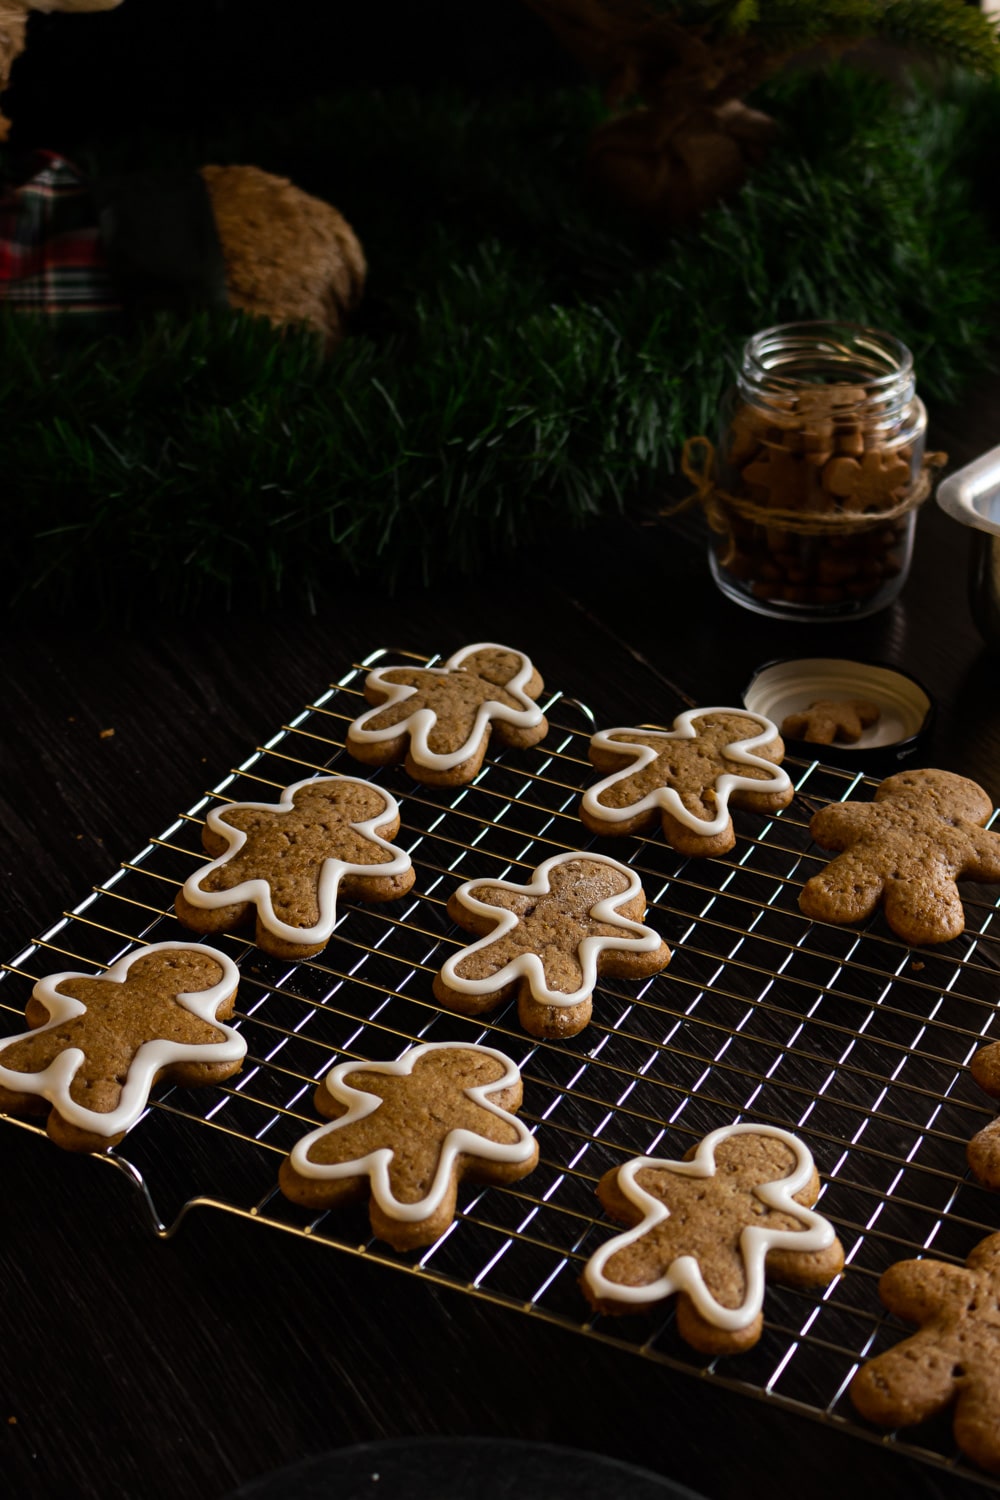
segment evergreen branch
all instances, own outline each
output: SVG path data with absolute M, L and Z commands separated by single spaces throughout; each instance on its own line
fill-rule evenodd
M 120 139 L 105 154 L 104 169 L 240 157 L 280 172 L 292 153 L 313 190 L 336 201 L 359 231 L 373 273 L 359 328 L 329 363 L 318 362 L 314 344 L 243 316 L 159 319 L 138 337 L 75 342 L 19 314 L 0 317 L 0 406 L 3 412 L 9 603 L 44 614 L 73 610 L 221 607 L 232 601 L 310 600 L 341 577 L 442 578 L 594 517 L 659 501 L 686 436 L 712 431 L 740 344 L 754 329 L 797 318 L 845 318 L 889 328 L 913 348 L 921 393 L 954 400 L 995 350 L 1000 248 L 973 190 L 978 171 L 988 192 L 1000 112 L 1000 88 L 962 77 L 941 94 L 918 82 L 902 99 L 882 80 L 845 68 L 773 79 L 760 101 L 785 124 L 785 140 L 735 201 L 707 215 L 698 233 L 653 246 L 609 228 L 607 216 L 580 203 L 576 144 L 601 115 L 597 98 L 579 92 L 478 103 L 435 96 L 342 95 L 290 119 L 255 121 L 230 140 Z
M 987 75 L 1000 75 L 1000 32 L 996 23 L 976 7 L 953 0 L 891 0 L 877 21 L 876 34 L 897 45 L 908 46 L 945 57 L 971 70 Z
M 858 41 L 877 37 L 896 45 L 918 49 L 985 75 L 1000 74 L 1000 32 L 996 23 L 975 6 L 960 0 L 676 0 L 671 4 L 655 4 L 654 9 L 685 25 L 706 27 L 720 37 L 739 34 L 771 51 L 792 52 L 826 42 Z M 611 11 L 616 0 L 607 0 Z

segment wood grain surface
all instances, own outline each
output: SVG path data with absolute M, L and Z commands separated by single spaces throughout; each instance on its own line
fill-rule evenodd
M 3 1168 L 0 1297 L 8 1354 L 0 1371 L 0 1493 L 21 1497 L 220 1497 L 250 1478 L 309 1454 L 388 1435 L 476 1434 L 545 1440 L 628 1459 L 687 1484 L 712 1500 L 801 1487 L 804 1469 L 817 1475 L 813 1490 L 918 1497 L 976 1495 L 983 1487 L 918 1464 L 871 1443 L 588 1340 L 560 1328 L 207 1209 L 193 1213 L 170 1242 L 152 1235 L 123 1176 L 88 1160 L 69 1159 L 32 1133 L 0 1121 Z M 736 703 L 755 668 L 771 658 L 826 654 L 890 661 L 920 676 L 937 703 L 937 722 L 921 761 L 974 776 L 1000 799 L 1000 658 L 987 654 L 970 621 L 965 589 L 967 535 L 930 505 L 921 516 L 912 575 L 900 601 L 880 616 L 848 626 L 798 626 L 757 617 L 720 598 L 707 572 L 704 538 L 695 525 L 646 527 L 620 520 L 498 562 L 486 576 L 430 592 L 417 585 L 391 599 L 332 587 L 316 615 L 243 609 L 189 623 L 167 618 L 96 634 L 79 618 L 28 629 L 10 619 L 2 643 L 0 822 L 0 956 L 8 957 L 102 880 L 349 667 L 378 646 L 447 654 L 473 639 L 494 639 L 528 649 L 550 685 L 589 703 L 606 724 L 668 719 L 691 699 Z M 1000 387 L 986 380 L 966 409 L 934 414 L 931 437 L 959 466 L 998 440 L 989 418 Z

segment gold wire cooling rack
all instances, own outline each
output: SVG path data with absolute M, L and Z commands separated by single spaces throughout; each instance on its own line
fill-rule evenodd
M 192 1206 L 209 1204 L 535 1315 L 746 1393 L 884 1441 L 854 1417 L 845 1390 L 860 1361 L 897 1341 L 904 1329 L 880 1311 L 876 1279 L 891 1262 L 926 1252 L 958 1262 L 1000 1221 L 997 1200 L 967 1176 L 964 1146 L 994 1114 L 965 1068 L 984 1038 L 995 1036 L 1000 946 L 987 932 L 1000 904 L 965 886 L 967 933 L 942 948 L 917 953 L 892 936 L 879 917 L 861 931 L 810 922 L 797 909 L 798 891 L 822 858 L 808 840 L 808 819 L 824 802 L 870 796 L 876 783 L 822 764 L 786 760 L 798 790 L 792 805 L 769 819 L 738 814 L 738 844 L 726 858 L 690 861 L 654 837 L 603 842 L 641 874 L 653 924 L 675 951 L 669 970 L 640 984 L 606 979 L 597 988 L 592 1025 L 571 1041 L 538 1041 L 521 1032 L 513 1002 L 484 1021 L 443 1013 L 432 998 L 432 975 L 466 938 L 448 922 L 446 900 L 458 883 L 476 877 L 521 879 L 548 855 L 594 844 L 576 815 L 580 791 L 594 777 L 585 754 L 594 719 L 586 707 L 557 695 L 545 704 L 552 731 L 534 751 L 497 753 L 470 787 L 429 790 L 412 784 L 401 770 L 358 767 L 342 749 L 347 726 L 360 710 L 363 672 L 379 661 L 424 658 L 379 650 L 348 673 L 3 970 L 0 1008 L 15 1014 L 4 1030 L 18 1031 L 32 982 L 57 968 L 107 965 L 139 943 L 189 937 L 172 916 L 174 890 L 202 860 L 200 829 L 210 803 L 270 799 L 282 786 L 324 770 L 371 777 L 398 796 L 404 824 L 396 842 L 412 854 L 418 882 L 405 900 L 375 909 L 343 905 L 334 937 L 319 957 L 299 964 L 271 958 L 236 936 L 212 937 L 241 967 L 237 1021 L 249 1045 L 242 1075 L 215 1089 L 163 1091 L 109 1159 L 140 1188 L 158 1234 L 171 1235 Z M 671 1310 L 624 1319 L 592 1315 L 577 1286 L 584 1261 L 614 1229 L 602 1216 L 593 1189 L 604 1170 L 637 1153 L 679 1157 L 706 1132 L 738 1119 L 789 1126 L 807 1140 L 823 1178 L 820 1210 L 834 1222 L 846 1251 L 846 1274 L 823 1294 L 769 1287 L 764 1335 L 753 1351 L 726 1360 L 697 1355 L 678 1339 Z M 490 1041 L 515 1058 L 526 1082 L 522 1115 L 537 1132 L 541 1163 L 529 1178 L 510 1187 L 463 1188 L 454 1226 L 422 1255 L 400 1255 L 370 1238 L 364 1208 L 317 1215 L 286 1202 L 276 1190 L 277 1167 L 293 1143 L 317 1122 L 311 1103 L 315 1082 L 339 1059 L 390 1059 L 416 1040 Z M 890 1440 L 902 1452 L 968 1475 L 944 1422 Z

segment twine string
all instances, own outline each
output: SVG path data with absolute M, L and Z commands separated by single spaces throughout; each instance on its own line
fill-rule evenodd
M 681 458 L 681 470 L 694 487 L 688 496 L 659 512 L 662 519 L 678 515 L 696 504 L 701 506 L 711 530 L 727 538 L 726 554 L 718 560 L 723 567 L 735 552 L 732 522 L 734 515 L 758 525 L 803 535 L 830 535 L 867 531 L 892 522 L 923 504 L 933 489 L 935 471 L 947 463 L 947 454 L 936 452 L 924 454 L 918 474 L 896 505 L 879 511 L 851 512 L 838 507 L 823 514 L 761 504 L 747 497 L 733 495 L 715 483 L 716 453 L 712 442 L 702 434 L 685 440 Z

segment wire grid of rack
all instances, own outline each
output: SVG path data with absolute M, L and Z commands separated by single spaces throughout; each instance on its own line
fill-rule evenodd
M 397 768 L 359 768 L 343 751 L 345 730 L 362 705 L 363 672 L 379 661 L 425 658 L 379 650 L 349 672 L 3 971 L 0 1009 L 20 1013 L 35 978 L 59 968 L 105 966 L 139 943 L 188 938 L 171 909 L 176 888 L 202 861 L 200 827 L 212 803 L 277 799 L 279 788 L 314 773 L 362 774 L 392 790 L 402 805 L 400 844 L 413 855 L 418 883 L 402 901 L 375 908 L 342 904 L 335 934 L 322 954 L 299 964 L 268 957 L 236 934 L 211 938 L 242 970 L 236 1020 L 248 1042 L 248 1059 L 240 1076 L 217 1088 L 164 1090 L 110 1159 L 140 1187 L 159 1233 L 171 1234 L 194 1204 L 210 1204 L 554 1321 L 657 1361 L 884 1441 L 853 1416 L 845 1390 L 860 1361 L 898 1341 L 904 1328 L 880 1312 L 876 1279 L 891 1262 L 927 1252 L 960 1263 L 978 1239 L 1000 1226 L 1000 1204 L 965 1171 L 965 1144 L 995 1113 L 966 1072 L 972 1052 L 1000 1031 L 995 1020 L 1000 948 L 990 933 L 1000 902 L 977 887 L 964 887 L 967 933 L 941 948 L 916 952 L 894 938 L 879 916 L 861 931 L 810 922 L 797 909 L 798 889 L 822 861 L 807 832 L 811 813 L 828 801 L 870 797 L 875 783 L 836 767 L 785 760 L 798 790 L 792 805 L 773 817 L 737 814 L 738 844 L 724 859 L 685 860 L 656 837 L 594 841 L 576 817 L 580 791 L 594 778 L 585 753 L 594 722 L 588 709 L 558 695 L 546 704 L 551 733 L 535 750 L 494 754 L 469 788 L 424 789 Z M 612 1232 L 593 1194 L 601 1173 L 637 1153 L 678 1158 L 707 1131 L 739 1119 L 795 1128 L 812 1149 L 823 1179 L 819 1209 L 833 1221 L 846 1251 L 847 1273 L 823 1293 L 769 1287 L 764 1335 L 753 1351 L 727 1360 L 697 1355 L 678 1339 L 671 1309 L 621 1318 L 592 1315 L 577 1285 L 586 1257 Z M 537 1132 L 541 1161 L 532 1176 L 510 1187 L 463 1187 L 453 1228 L 422 1254 L 399 1255 L 371 1238 L 363 1208 L 317 1215 L 283 1200 L 276 1187 L 277 1167 L 294 1142 L 318 1121 L 311 1104 L 315 1083 L 336 1060 L 393 1058 L 415 1040 L 489 1041 L 515 1058 L 525 1079 L 524 1117 Z M 519 1029 L 514 1002 L 476 1021 L 444 1012 L 432 998 L 432 976 L 451 952 L 469 940 L 446 917 L 447 896 L 464 880 L 478 877 L 524 879 L 546 856 L 598 844 L 639 871 L 650 903 L 647 917 L 673 948 L 671 967 L 648 981 L 601 981 L 590 1026 L 570 1041 L 538 1041 Z M 943 1421 L 889 1440 L 909 1455 L 968 1474 Z

